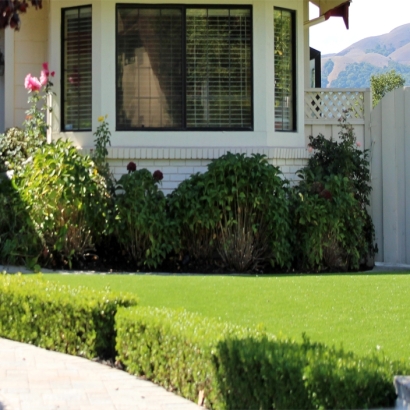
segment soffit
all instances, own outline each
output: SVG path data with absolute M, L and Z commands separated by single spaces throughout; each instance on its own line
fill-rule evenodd
M 348 0 L 308 0 L 320 8 L 320 16 L 324 15 L 324 14 L 338 6 L 344 3 Z

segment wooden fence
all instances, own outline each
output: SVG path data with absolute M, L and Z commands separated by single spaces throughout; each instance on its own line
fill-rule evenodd
M 327 137 L 337 139 L 340 130 L 339 123 L 339 118 L 347 111 L 349 123 L 353 125 L 358 142 L 364 145 L 366 139 L 370 139 L 370 125 L 371 97 L 369 89 L 336 89 L 327 88 L 323 89 L 309 89 L 305 91 L 305 134 L 307 139 L 310 135 L 315 136 L 322 134 Z
M 410 88 L 402 88 L 387 94 L 371 113 L 371 138 L 367 145 L 371 153 L 372 194 L 371 203 L 371 211 L 376 230 L 376 240 L 379 250 L 376 260 L 387 263 L 398 264 L 410 264 Z

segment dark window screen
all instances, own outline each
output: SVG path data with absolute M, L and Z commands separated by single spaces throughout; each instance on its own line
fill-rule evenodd
M 146 129 L 252 129 L 252 33 L 250 8 L 233 8 L 225 7 L 205 8 L 178 6 L 162 7 L 127 5 L 119 5 L 117 11 L 117 130 Z
M 275 129 L 279 131 L 294 131 L 296 127 L 295 102 L 295 52 L 296 44 L 294 36 L 294 12 L 287 10 L 274 8 L 274 56 L 275 78 Z
M 91 130 L 92 124 L 92 11 L 91 6 L 62 9 L 63 17 L 63 31 L 62 64 L 63 70 L 62 83 L 63 105 L 62 128 L 65 131 Z
M 251 127 L 252 122 L 251 33 L 250 9 L 235 9 L 209 8 L 207 9 L 188 9 L 186 20 L 187 109 L 187 127 L 205 127 L 238 128 Z
M 117 30 L 117 129 L 178 127 L 182 127 L 182 43 L 182 13 L 180 9 L 160 8 L 144 8 L 128 7 L 118 9 Z

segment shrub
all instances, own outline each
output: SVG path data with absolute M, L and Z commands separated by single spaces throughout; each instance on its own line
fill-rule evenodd
M 111 134 L 107 120 L 106 122 L 107 115 L 105 116 L 100 116 L 98 119 L 99 124 L 94 134 L 95 138 L 94 142 L 95 144 L 95 150 L 93 151 L 92 158 L 98 171 L 105 179 L 108 188 L 110 192 L 114 192 L 114 178 L 110 170 L 109 165 L 107 161 L 108 153 L 107 145 L 108 146 L 112 145 L 110 140 Z
M 74 256 L 79 257 L 93 247 L 95 237 L 103 233 L 106 227 L 107 205 L 108 195 L 104 179 L 99 175 L 91 159 L 87 156 L 82 156 L 74 146 L 68 141 L 59 140 L 54 143 L 44 145 L 34 156 L 32 164 L 14 177 L 13 182 L 15 188 L 42 243 L 42 252 L 44 256 L 57 254 L 70 263 Z
M 305 168 L 301 169 L 298 173 L 302 180 L 299 186 L 295 188 L 296 194 L 301 194 L 300 198 L 306 198 L 306 202 L 296 201 L 296 209 L 298 213 L 307 214 L 313 212 L 311 219 L 317 224 L 320 212 L 319 208 L 327 205 L 326 215 L 333 220 L 326 223 L 324 214 L 320 216 L 322 228 L 310 226 L 318 235 L 324 237 L 322 242 L 328 244 L 330 248 L 339 249 L 336 253 L 347 255 L 347 262 L 346 266 L 350 269 L 358 269 L 360 264 L 367 264 L 378 250 L 374 243 L 374 227 L 367 209 L 371 192 L 368 150 L 361 150 L 354 134 L 352 126 L 347 123 L 347 111 L 340 121 L 339 141 L 326 139 L 322 134 L 316 137 L 309 137 L 310 141 L 309 145 L 314 152 Z M 322 195 L 324 187 L 332 197 L 328 203 L 319 200 L 318 195 Z M 313 247 L 309 245 L 302 250 L 304 254 L 303 259 L 308 260 Z M 316 248 L 317 253 L 314 257 L 317 267 L 320 259 L 316 255 L 323 255 L 323 249 Z M 301 225 L 305 225 L 306 218 L 299 219 L 296 214 L 296 232 L 299 228 L 298 222 L 302 221 Z M 327 266 L 334 269 L 340 266 L 327 264 Z M 302 232 L 306 233 L 306 226 L 301 226 Z M 321 192 L 316 192 L 318 187 L 322 187 Z M 318 207 L 310 209 L 315 203 Z M 314 264 L 310 263 L 310 269 Z M 336 224 L 340 227 L 335 229 Z
M 362 235 L 366 221 L 366 215 L 365 211 L 354 197 L 352 191 L 352 185 L 348 178 L 335 175 L 329 177 L 325 177 L 322 182 L 309 183 L 305 181 L 294 188 L 293 204 L 294 226 L 297 233 L 297 239 L 294 244 L 294 250 L 296 258 L 296 268 L 309 271 L 358 269 L 363 255 L 367 248 L 366 238 Z
M 14 265 L 22 264 L 33 268 L 37 262 L 38 256 L 41 251 L 41 241 L 37 235 L 34 227 L 18 194 L 12 186 L 12 182 L 6 178 L 0 180 L 0 262 Z
M 8 170 L 21 169 L 23 164 L 35 151 L 46 143 L 47 124 L 45 120 L 46 112 L 52 110 L 47 105 L 47 99 L 48 95 L 52 94 L 50 76 L 54 76 L 54 72 L 49 73 L 48 68 L 48 64 L 44 62 L 40 78 L 32 77 L 30 73 L 26 76 L 25 83 L 25 87 L 28 91 L 29 95 L 28 102 L 30 106 L 26 113 L 26 118 L 22 129 L 16 128 L 10 128 L 4 134 L 0 134 L 0 172 Z
M 0 275 L 0 336 L 52 350 L 70 354 L 83 356 L 88 358 L 99 357 L 115 357 L 115 341 L 114 318 L 119 307 L 136 305 L 137 301 L 134 296 L 117 294 L 107 291 L 97 291 L 81 287 L 75 288 L 51 283 L 45 280 L 40 276 L 29 277 L 20 275 Z
M 169 199 L 170 215 L 175 219 L 182 237 L 181 243 L 183 250 L 191 252 L 190 256 L 206 258 L 216 249 L 226 267 L 241 272 L 261 269 L 267 265 L 287 266 L 290 259 L 290 249 L 289 244 L 290 226 L 286 186 L 287 182 L 281 179 L 279 169 L 269 164 L 264 156 L 258 154 L 250 156 L 228 153 L 209 164 L 207 173 L 201 175 L 197 174 L 179 186 Z
M 161 264 L 168 252 L 172 249 L 171 240 L 171 226 L 166 215 L 166 199 L 163 193 L 158 189 L 158 182 L 148 170 L 143 169 L 136 171 L 130 170 L 128 174 L 123 175 L 118 182 L 117 188 L 120 192 L 115 199 L 115 214 L 114 231 L 118 241 L 132 256 L 138 266 L 145 265 L 149 267 L 156 267 Z
M 309 136 L 310 141 L 309 145 L 313 150 L 313 155 L 309 158 L 307 166 L 298 172 L 307 182 L 321 181 L 323 178 L 335 175 L 346 177 L 352 182 L 352 188 L 355 197 L 363 207 L 370 204 L 371 182 L 368 157 L 370 151 L 361 149 L 356 139 L 352 125 L 347 122 L 347 119 L 348 111 L 340 119 L 339 141 L 332 139 L 326 139 L 321 133 L 316 137 Z
M 215 257 L 216 247 L 215 239 L 216 237 L 216 226 L 219 219 L 219 208 L 212 205 L 211 199 L 206 193 L 207 175 L 198 173 L 183 181 L 179 185 L 168 197 L 169 214 L 170 218 L 174 220 L 177 226 L 179 242 L 177 246 L 177 250 L 190 256 L 189 257 L 202 263 L 211 261 Z
M 128 309 L 120 309 L 116 317 L 118 359 L 124 363 L 130 373 L 143 376 L 193 401 L 203 394 L 205 407 L 214 409 L 259 408 L 267 409 L 294 408 L 302 409 L 321 408 L 367 408 L 392 405 L 396 399 L 392 382 L 393 374 L 402 373 L 409 369 L 404 363 L 392 362 L 379 356 L 361 358 L 342 350 L 311 342 L 305 336 L 302 344 L 286 339 L 280 340 L 259 330 L 243 328 L 183 311 L 139 307 Z
M 407 80 L 393 69 L 391 71 L 384 73 L 377 74 L 371 75 L 370 80 L 373 102 L 373 106 L 374 108 L 387 93 L 396 89 L 404 86 Z
M 46 138 L 39 138 L 26 134 L 24 130 L 17 128 L 9 128 L 4 134 L 0 134 L 0 172 L 4 172 L 8 170 L 21 170 L 25 162 L 29 158 L 33 155 L 35 151 L 46 143 Z

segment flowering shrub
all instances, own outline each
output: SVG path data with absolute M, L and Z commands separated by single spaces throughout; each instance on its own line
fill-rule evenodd
M 286 188 L 287 182 L 281 179 L 279 169 L 269 164 L 263 155 L 255 155 L 248 157 L 238 154 L 227 153 L 227 154 L 211 162 L 205 174 L 197 174 L 180 184 L 169 199 L 170 214 L 178 226 L 181 243 L 181 252 L 188 253 L 189 258 L 211 258 L 216 252 L 222 260 L 222 266 L 226 269 L 242 272 L 264 269 L 270 266 L 284 267 L 289 265 L 291 257 L 290 239 L 290 223 Z
M 292 198 L 294 231 L 296 233 L 293 248 L 295 259 L 295 266 L 296 270 L 322 271 L 326 270 L 343 271 L 350 269 L 358 269 L 361 261 L 361 252 L 365 244 L 362 234 L 366 219 L 364 211 L 352 194 L 352 185 L 348 178 L 337 175 L 333 175 L 324 178 L 323 182 L 315 182 L 311 184 L 304 181 L 293 189 L 294 194 Z
M 30 160 L 41 147 L 45 146 L 47 125 L 45 119 L 45 115 L 47 108 L 47 97 L 51 92 L 52 83 L 49 78 L 55 75 L 49 72 L 48 64 L 44 62 L 40 78 L 33 77 L 30 73 L 26 76 L 24 84 L 29 93 L 29 99 L 30 107 L 22 129 L 18 128 L 10 128 L 4 134 L 0 134 L 0 171 L 11 171 L 8 175 L 17 175 L 22 172 Z M 3 179 L 0 183 L 0 200 L 2 212 L 2 217 L 0 221 L 0 259 L 5 262 L 12 263 L 24 263 L 30 266 L 36 263 L 41 250 L 41 241 L 22 201 L 15 189 L 11 186 L 11 182 Z
M 26 160 L 33 155 L 36 150 L 46 143 L 47 124 L 45 120 L 45 115 L 47 111 L 52 109 L 47 106 L 47 96 L 52 94 L 51 87 L 53 85 L 49 78 L 54 76 L 54 72 L 49 72 L 48 64 L 44 62 L 41 73 L 40 78 L 34 77 L 29 73 L 24 80 L 25 87 L 28 91 L 30 108 L 26 112 L 26 118 L 22 129 L 18 128 L 11 128 L 3 134 L 0 134 L 0 172 L 10 170 L 14 170 L 18 171 Z
M 133 161 L 127 165 L 128 174 L 123 175 L 118 182 L 117 188 L 119 192 L 115 198 L 115 210 L 114 233 L 118 241 L 127 252 L 131 255 L 137 266 L 156 267 L 161 264 L 172 248 L 171 243 L 171 224 L 166 214 L 166 199 L 164 195 L 158 188 L 159 179 L 154 177 L 147 169 L 136 170 L 136 165 Z M 162 172 L 158 171 L 157 177 L 162 176 Z
M 348 123 L 346 115 L 339 118 L 340 126 L 339 136 L 340 142 L 333 139 L 327 139 L 321 134 L 316 137 L 309 136 L 309 146 L 313 151 L 313 155 L 309 158 L 307 167 L 297 173 L 309 182 L 320 181 L 326 176 L 339 175 L 346 177 L 353 183 L 352 188 L 356 199 L 360 202 L 362 206 L 369 205 L 369 200 L 371 191 L 369 163 L 368 158 L 369 150 L 360 150 L 360 143 L 356 141 L 352 125 Z
M 310 270 L 343 269 L 357 269 L 368 260 L 372 259 L 377 249 L 374 245 L 374 228 L 370 216 L 367 211 L 371 189 L 368 156 L 368 150 L 362 151 L 351 126 L 343 115 L 340 120 L 339 141 L 326 139 L 322 134 L 316 137 L 310 137 L 309 147 L 313 152 L 306 167 L 298 171 L 298 175 L 302 179 L 299 185 L 294 188 L 293 204 L 294 230 L 298 239 L 295 245 L 297 256 L 297 268 Z
M 49 71 L 48 63 L 46 61 L 42 66 L 40 77 L 41 78 L 33 77 L 31 73 L 26 76 L 24 84 L 29 93 L 29 97 L 28 101 L 31 107 L 26 112 L 26 119 L 23 125 L 25 132 L 27 138 L 34 138 L 38 140 L 46 141 L 47 124 L 45 119 L 47 110 L 51 112 L 51 107 L 48 107 L 47 102 L 48 96 L 53 94 L 51 88 L 53 85 L 49 77 L 54 77 L 55 73 Z

